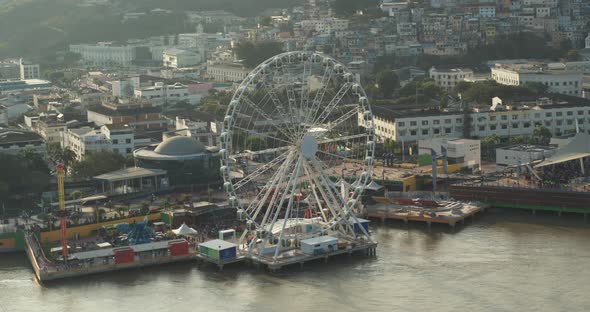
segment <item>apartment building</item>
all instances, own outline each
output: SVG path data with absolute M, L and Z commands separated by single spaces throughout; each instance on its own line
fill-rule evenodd
M 537 125 L 546 127 L 556 136 L 575 132 L 577 127 L 581 132 L 590 132 L 590 101 L 583 99 L 569 102 L 561 100 L 550 100 L 544 99 L 545 103 L 541 104 L 535 101 L 508 106 L 494 110 L 472 112 L 467 114 L 463 112 L 445 112 L 436 110 L 396 112 L 383 107 L 373 107 L 374 116 L 375 133 L 380 140 L 390 139 L 399 142 L 409 142 L 436 137 L 459 138 L 468 132 L 469 136 L 481 138 L 495 134 L 502 137 L 525 135 L 530 136 Z M 366 126 L 363 116 L 359 113 L 358 122 L 360 126 Z

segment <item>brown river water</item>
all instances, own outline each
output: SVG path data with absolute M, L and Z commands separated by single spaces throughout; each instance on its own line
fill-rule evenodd
M 25 256 L 17 254 L 0 254 L 0 312 L 40 311 L 81 312 L 143 311 L 512 311 L 590 311 L 590 220 L 586 224 L 580 216 L 564 216 L 560 218 L 553 214 L 538 214 L 533 216 L 525 212 L 492 210 L 454 231 L 440 225 L 428 231 L 425 225 L 404 226 L 400 223 L 373 222 L 371 228 L 379 245 L 376 258 L 346 256 L 332 259 L 327 263 L 307 263 L 303 269 L 294 266 L 274 275 L 241 265 L 226 267 L 222 273 L 212 266 L 188 263 L 141 269 L 42 284 L 36 281 Z

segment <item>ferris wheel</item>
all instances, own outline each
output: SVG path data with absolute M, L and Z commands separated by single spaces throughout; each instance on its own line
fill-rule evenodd
M 269 255 L 276 259 L 282 252 L 297 247 L 301 240 L 326 235 L 336 236 L 340 239 L 372 239 L 364 228 L 355 227 L 355 212 L 360 206 L 361 196 L 370 179 L 375 147 L 373 117 L 367 96 L 353 73 L 336 60 L 321 53 L 297 51 L 280 54 L 265 61 L 249 73 L 235 92 L 227 110 L 220 139 L 221 173 L 231 206 L 237 209 L 238 218 L 246 223 L 246 230 L 240 238 L 241 244 L 249 255 Z

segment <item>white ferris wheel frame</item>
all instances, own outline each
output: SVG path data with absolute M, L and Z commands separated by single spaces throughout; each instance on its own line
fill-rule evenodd
M 330 57 L 317 52 L 295 51 L 280 54 L 270 58 L 252 70 L 237 88 L 228 107 L 223 123 L 220 141 L 221 174 L 224 180 L 224 188 L 228 195 L 230 205 L 247 219 L 248 227 L 241 239 L 242 241 L 247 231 L 255 231 L 257 238 L 267 239 L 263 233 L 266 229 L 273 229 L 279 218 L 281 211 L 285 212 L 280 238 L 282 238 L 293 203 L 302 174 L 314 186 L 309 195 L 318 207 L 326 230 L 333 230 L 337 227 L 346 228 L 348 233 L 353 233 L 353 222 L 358 222 L 353 211 L 369 182 L 374 161 L 375 137 L 373 114 L 366 94 L 360 83 L 354 81 L 354 76 L 344 65 Z M 243 94 L 250 88 L 261 82 L 263 77 L 290 64 L 303 65 L 303 77 L 311 73 L 311 65 L 322 66 L 325 70 L 322 79 L 322 85 L 313 100 L 308 96 L 304 104 L 304 91 L 309 92 L 307 84 L 301 87 L 301 102 L 295 101 L 294 89 L 287 87 L 288 103 L 283 103 L 274 95 L 271 87 L 265 90 L 280 117 L 293 121 L 298 116 L 300 123 L 294 122 L 290 123 L 293 127 L 275 126 L 276 130 L 292 140 L 288 142 L 282 140 L 289 145 L 252 152 L 235 151 L 232 142 L 235 120 L 241 106 L 247 105 L 272 124 L 272 120 L 248 98 Z M 365 156 L 362 162 L 362 169 L 348 195 L 338 191 L 324 171 L 321 161 L 315 156 L 318 145 L 353 139 L 365 139 Z M 353 117 L 364 120 L 364 133 L 328 139 L 320 139 L 312 133 L 302 130 L 317 127 L 329 131 Z M 265 153 L 279 153 L 277 157 L 235 182 L 232 175 L 237 158 Z M 238 190 L 270 169 L 276 167 L 276 171 L 265 187 L 246 208 L 237 195 Z M 352 109 L 331 122 L 325 123 L 342 99 L 349 92 L 359 98 Z M 328 83 L 334 75 L 341 77 L 343 82 L 338 91 L 325 107 L 321 107 Z M 288 114 L 284 104 L 298 106 L 300 111 L 308 112 L 307 116 Z M 257 222 L 264 209 L 276 205 L 277 209 L 266 209 L 261 221 Z M 370 236 L 364 228 L 360 227 L 364 235 L 371 240 Z M 329 210 L 329 217 L 323 213 L 324 209 Z M 332 156 L 338 156 L 321 151 L 317 151 Z M 288 197 L 287 207 L 283 207 Z

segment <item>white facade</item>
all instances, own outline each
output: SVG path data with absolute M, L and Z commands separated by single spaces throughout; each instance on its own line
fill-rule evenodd
M 349 21 L 345 19 L 327 18 L 323 19 L 303 20 L 299 23 L 302 29 L 311 29 L 321 33 L 330 33 L 334 32 L 347 30 L 349 26 Z
M 118 46 L 108 42 L 102 42 L 95 44 L 82 44 L 70 45 L 70 52 L 79 53 L 84 61 L 97 65 L 107 66 L 110 65 L 115 65 L 130 66 L 135 58 L 136 56 L 135 51 L 135 47 L 131 46 Z
M 576 132 L 576 119 L 581 132 L 590 132 L 590 105 L 552 104 L 531 109 L 481 112 L 471 113 L 470 132 L 471 136 L 480 137 L 480 138 L 495 134 L 502 137 L 525 135 L 531 135 L 536 125 L 546 126 L 554 135 Z M 399 142 L 407 142 L 436 137 L 459 138 L 463 136 L 465 121 L 463 112 L 451 113 L 442 112 L 436 115 L 425 113 L 410 114 L 405 116 L 390 118 L 376 114 L 374 119 L 375 133 L 381 140 L 389 139 Z M 363 116 L 359 113 L 358 120 L 359 125 L 364 126 Z
M 248 75 L 250 71 L 246 68 L 242 66 L 236 65 L 227 65 L 222 64 L 218 65 L 207 65 L 207 73 L 209 77 L 216 81 L 227 82 L 240 82 Z
M 458 82 L 467 80 L 473 78 L 474 74 L 473 70 L 466 68 L 440 69 L 433 67 L 429 71 L 430 78 L 434 80 L 437 86 L 439 86 L 447 91 L 451 90 L 456 86 Z
M 39 64 L 34 64 L 27 62 L 22 59 L 19 60 L 20 78 L 21 80 L 36 79 L 40 79 L 40 68 Z
M 479 17 L 486 18 L 494 18 L 496 15 L 496 10 L 495 6 L 480 6 L 478 9 L 478 13 Z
M 549 92 L 582 97 L 582 82 L 583 74 L 579 72 L 564 70 L 525 70 L 505 68 L 498 66 L 492 68 L 491 75 L 492 79 L 501 84 L 518 86 L 528 83 L 541 83 L 547 86 Z
M 118 97 L 126 97 L 133 96 L 135 89 L 140 87 L 140 79 L 139 75 L 134 77 L 131 77 L 127 79 L 123 80 L 110 81 L 112 88 L 112 95 Z
M 519 160 L 522 165 L 530 163 L 538 160 L 542 160 L 551 156 L 558 150 L 554 147 L 540 146 L 520 145 L 512 146 L 500 148 L 496 148 L 496 164 L 500 166 L 514 166 L 518 165 Z
M 447 158 L 448 164 L 459 164 L 463 167 L 476 168 L 480 168 L 481 162 L 481 145 L 480 140 L 466 139 L 458 139 L 437 138 L 433 139 L 419 140 L 418 145 L 420 155 L 425 154 L 431 155 L 431 148 L 440 156 L 442 156 L 442 151 L 441 147 L 445 147 L 447 151 Z
M 108 126 L 104 125 L 98 130 L 89 127 L 85 127 L 76 129 L 69 129 L 64 133 L 62 141 L 62 147 L 71 149 L 76 154 L 76 158 L 80 160 L 86 155 L 93 152 L 107 150 L 113 151 L 125 156 L 129 155 L 133 152 L 134 144 L 134 137 L 133 130 L 129 128 L 122 129 L 111 126 L 111 130 Z
M 217 139 L 219 135 L 218 130 L 221 129 L 221 125 L 219 125 L 215 122 L 203 122 L 193 121 L 186 119 L 176 117 L 176 124 L 175 122 L 176 129 L 175 133 L 183 136 L 194 137 L 198 141 L 202 143 L 206 146 L 215 146 L 218 144 Z
M 203 62 L 202 55 L 191 51 L 178 49 L 168 49 L 163 52 L 163 66 L 173 68 L 182 68 L 197 65 Z
M 175 103 L 185 101 L 192 104 L 196 104 L 200 98 L 191 95 L 188 90 L 188 87 L 180 83 L 176 83 L 173 85 L 165 85 L 161 82 L 157 82 L 154 86 L 137 89 L 133 92 L 136 98 L 143 98 L 148 100 L 155 106 L 159 106 L 168 103 Z

